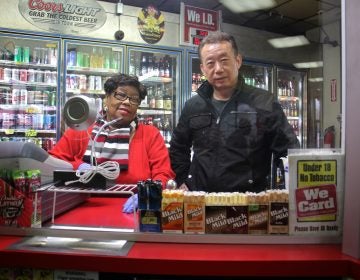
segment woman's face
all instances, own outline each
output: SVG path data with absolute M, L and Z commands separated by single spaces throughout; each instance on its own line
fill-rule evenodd
M 122 125 L 126 125 L 130 123 L 136 117 L 137 109 L 140 103 L 140 99 L 138 90 L 132 86 L 119 86 L 116 90 L 109 95 L 107 95 L 104 101 L 104 104 L 107 108 L 107 122 L 119 118 L 123 119 L 118 122 Z

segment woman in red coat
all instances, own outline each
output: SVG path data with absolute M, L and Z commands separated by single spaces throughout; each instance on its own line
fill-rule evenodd
M 116 183 L 125 184 L 133 184 L 145 179 L 161 180 L 163 187 L 169 179 L 173 179 L 175 175 L 171 168 L 169 156 L 165 143 L 158 129 L 152 126 L 137 123 L 137 110 L 140 103 L 145 97 L 147 93 L 146 88 L 138 81 L 137 77 L 122 74 L 118 74 L 108 79 L 104 84 L 105 96 L 103 103 L 104 110 L 103 117 L 98 119 L 91 127 L 84 131 L 78 131 L 70 128 L 66 130 L 64 134 L 56 145 L 49 153 L 56 157 L 69 162 L 73 165 L 74 170 L 84 170 L 89 169 L 91 160 L 93 160 L 93 165 L 98 165 L 104 162 L 111 161 L 119 162 L 120 168 L 120 173 L 116 180 Z M 118 118 L 118 121 L 101 129 L 103 125 Z M 95 146 L 92 144 L 95 138 Z

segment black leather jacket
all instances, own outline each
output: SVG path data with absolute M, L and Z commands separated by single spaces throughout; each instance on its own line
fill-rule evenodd
M 190 190 L 202 190 L 208 192 L 244 192 L 248 191 L 257 192 L 265 190 L 268 186 L 267 177 L 270 173 L 271 159 L 272 152 L 276 158 L 287 155 L 288 148 L 299 148 L 299 142 L 287 120 L 280 105 L 271 94 L 266 91 L 244 85 L 243 80 L 239 80 L 237 89 L 220 114 L 216 110 L 211 101 L 213 89 L 209 82 L 204 82 L 198 90 L 198 94 L 187 101 L 182 112 L 177 126 L 174 130 L 170 146 L 170 154 L 172 167 L 176 174 L 176 180 L 179 186 L 185 182 Z M 193 157 L 191 161 L 191 148 L 193 148 Z

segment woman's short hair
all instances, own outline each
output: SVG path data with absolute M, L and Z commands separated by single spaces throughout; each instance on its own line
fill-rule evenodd
M 107 79 L 104 85 L 104 90 L 106 95 L 110 95 L 120 86 L 132 86 L 136 88 L 138 90 L 140 99 L 142 100 L 146 97 L 147 93 L 146 87 L 141 83 L 139 81 L 137 76 L 135 76 L 124 74 L 117 74 Z

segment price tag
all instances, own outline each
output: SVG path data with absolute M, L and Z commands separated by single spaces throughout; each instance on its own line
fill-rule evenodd
M 37 131 L 32 129 L 29 129 L 31 130 L 27 130 L 25 133 L 25 136 L 28 137 L 36 137 L 37 135 Z
M 6 135 L 10 135 L 14 134 L 14 129 L 6 129 L 5 132 Z

